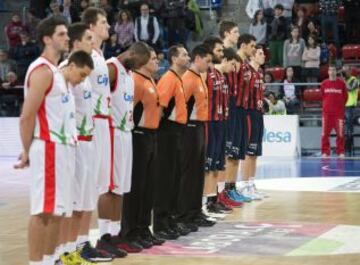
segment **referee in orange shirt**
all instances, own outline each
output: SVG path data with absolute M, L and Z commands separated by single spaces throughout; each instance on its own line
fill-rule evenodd
M 202 198 L 204 186 L 205 172 L 205 124 L 208 119 L 208 93 L 206 84 L 201 75 L 206 72 L 212 60 L 211 52 L 203 45 L 198 45 L 192 50 L 191 57 L 191 66 L 182 77 L 185 94 L 188 110 L 188 123 L 185 129 L 184 143 L 185 155 L 182 180 L 180 184 L 180 190 L 178 200 L 180 221 L 189 226 L 197 227 L 202 226 L 206 227 L 214 225 L 216 222 L 208 220 L 206 216 L 202 214 Z
M 169 48 L 168 57 L 171 65 L 169 70 L 163 76 L 159 81 L 157 86 L 159 94 L 159 99 L 160 105 L 163 109 L 163 115 L 159 130 L 159 171 L 155 180 L 154 207 L 154 231 L 160 237 L 166 239 L 175 239 L 181 235 L 187 235 L 191 230 L 185 225 L 176 221 L 177 210 L 178 188 L 180 183 L 182 162 L 184 149 L 183 142 L 183 137 L 185 126 L 187 122 L 187 110 L 183 85 L 181 77 L 187 69 L 190 59 L 186 50 L 182 45 L 176 45 Z

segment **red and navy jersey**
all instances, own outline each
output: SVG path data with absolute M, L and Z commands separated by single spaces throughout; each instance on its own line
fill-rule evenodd
M 234 94 L 236 98 L 236 105 L 239 107 L 243 107 L 243 101 L 246 96 L 247 98 L 247 94 L 245 94 L 249 91 L 245 91 L 245 86 L 244 79 L 245 81 L 250 73 L 249 70 L 249 65 L 247 61 L 241 61 L 241 63 L 239 71 L 237 72 L 237 76 L 236 78 L 237 82 L 236 91 Z M 245 80 L 244 78 L 245 76 Z
M 208 89 L 208 117 L 209 121 L 227 120 L 229 111 L 228 109 L 229 101 L 229 88 L 228 83 L 224 75 L 216 69 L 213 68 L 208 70 L 206 82 Z
M 236 97 L 237 93 L 238 79 L 238 72 L 237 74 L 236 69 L 233 69 L 235 70 L 229 73 L 225 74 L 226 80 L 228 84 L 229 88 L 229 96 L 232 97 Z
M 248 64 L 242 64 L 241 71 L 239 78 L 238 92 L 237 97 L 236 104 L 238 107 L 242 107 L 246 109 L 252 109 L 257 110 L 263 112 L 264 87 L 263 74 L 262 69 L 256 70 Z

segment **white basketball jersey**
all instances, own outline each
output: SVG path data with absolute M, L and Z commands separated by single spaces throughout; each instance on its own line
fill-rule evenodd
M 105 59 L 100 51 L 93 49 L 91 56 L 93 60 L 94 65 L 94 69 L 89 76 L 90 81 L 92 89 L 92 94 L 93 114 L 94 116 L 98 115 L 102 115 L 109 116 L 110 114 L 110 106 L 111 108 L 110 102 L 111 98 L 110 97 L 110 86 L 109 81 L 108 70 Z
M 69 83 L 68 84 L 73 95 L 75 99 L 76 113 L 75 118 L 76 116 L 76 120 L 77 134 L 79 136 L 89 136 L 93 134 L 94 124 L 92 116 L 93 116 L 92 97 L 91 83 L 87 76 L 84 81 L 78 85 L 74 87 Z M 64 60 L 59 66 L 60 69 L 68 64 L 68 60 Z
M 48 89 L 38 111 L 36 121 L 34 133 L 34 137 L 47 141 L 63 144 L 74 145 L 77 140 L 75 112 L 75 103 L 74 98 L 68 87 L 64 78 L 59 68 L 43 57 L 38 57 L 29 67 L 26 75 L 24 88 L 26 97 L 30 85 L 30 76 L 34 69 L 44 65 L 48 66 L 53 75 L 51 85 Z
M 123 131 L 130 131 L 134 128 L 133 117 L 133 111 L 134 89 L 134 83 L 133 76 L 131 72 L 126 70 L 124 66 L 121 63 L 115 56 L 106 61 L 107 63 L 111 63 L 115 66 L 116 70 L 116 78 L 114 86 L 114 90 L 111 92 L 112 100 L 112 123 L 113 127 L 117 128 Z

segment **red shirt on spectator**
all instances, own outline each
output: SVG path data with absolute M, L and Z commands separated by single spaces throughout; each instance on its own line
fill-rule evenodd
M 345 109 L 345 105 L 348 97 L 347 90 L 345 82 L 342 79 L 338 78 L 334 81 L 330 81 L 332 80 L 327 79 L 322 82 L 320 87 L 322 99 L 323 107 L 323 114 L 330 114 L 335 115 L 344 116 Z
M 21 43 L 20 33 L 23 31 L 27 31 L 27 28 L 23 24 L 21 21 L 13 22 L 15 21 L 10 21 L 6 26 L 6 34 L 9 42 L 9 46 L 12 48 L 16 47 L 17 44 Z

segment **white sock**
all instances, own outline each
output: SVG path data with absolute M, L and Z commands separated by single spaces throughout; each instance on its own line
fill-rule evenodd
M 42 261 L 31 261 L 30 260 L 29 265 L 42 265 Z
M 73 242 L 69 242 L 68 245 L 68 252 L 70 253 L 76 251 L 76 242 L 75 241 Z
M 59 259 L 62 254 L 64 253 L 63 248 L 64 250 L 64 245 L 63 244 L 59 245 L 58 247 L 56 247 L 54 255 L 54 259 L 55 261 Z
M 202 199 L 202 206 L 206 205 L 207 201 L 207 196 L 203 196 Z
M 254 177 L 250 177 L 249 180 L 249 186 L 253 186 L 254 182 L 255 177 L 254 179 Z
M 225 182 L 219 182 L 217 183 L 218 191 L 220 194 L 225 188 Z
M 110 224 L 110 233 L 112 236 L 116 236 L 118 235 L 120 231 L 120 227 L 121 225 L 120 221 L 111 221 Z
M 44 255 L 43 258 L 42 265 L 53 265 L 55 263 L 54 256 L 55 255 Z
M 65 242 L 63 249 L 63 253 L 70 253 L 71 252 L 70 249 L 70 244 L 68 241 L 66 244 Z
M 110 220 L 106 219 L 98 219 L 98 223 L 99 227 L 100 237 L 102 237 L 104 235 L 109 233 L 110 231 Z
M 86 242 L 88 241 L 88 235 L 80 235 L 77 237 L 76 244 L 77 246 L 81 246 Z

